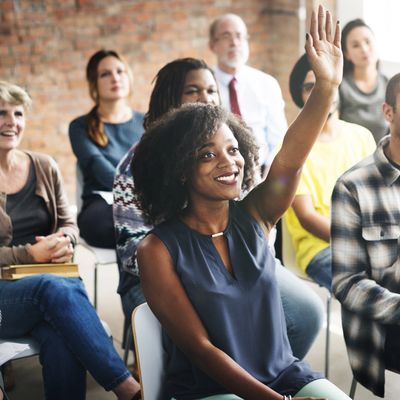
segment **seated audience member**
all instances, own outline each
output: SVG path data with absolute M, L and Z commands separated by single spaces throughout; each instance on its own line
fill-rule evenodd
M 344 74 L 342 82 L 339 88 L 340 100 L 339 117 L 343 120 L 364 126 L 372 132 L 376 143 L 384 136 L 388 133 L 388 124 L 382 114 L 381 108 L 384 101 L 387 78 L 380 70 L 376 46 L 376 39 L 370 27 L 361 19 L 356 19 L 347 23 L 343 29 L 342 34 L 342 48 L 344 55 Z
M 145 301 L 142 292 L 136 262 L 136 249 L 139 242 L 152 227 L 145 223 L 143 213 L 135 206 L 132 190 L 134 186 L 130 165 L 135 146 L 134 145 L 118 166 L 114 186 L 114 203 L 113 207 L 120 272 L 120 283 L 118 291 L 121 296 L 122 304 L 125 316 L 129 321 L 134 308 Z M 150 100 L 149 109 L 146 115 L 144 124 L 146 129 L 165 113 L 186 103 L 202 102 L 219 105 L 220 101 L 216 82 L 211 69 L 203 61 L 191 58 L 175 60 L 166 65 L 158 72 Z M 287 327 L 289 338 L 294 354 L 299 358 L 303 358 L 311 346 L 321 327 L 323 316 L 323 306 L 318 296 L 293 274 L 285 268 L 275 258 L 277 278 L 286 318 Z
M 317 283 L 331 291 L 332 276 L 331 267 L 330 228 L 331 195 L 335 184 L 339 176 L 359 161 L 372 153 L 376 147 L 372 134 L 364 127 L 338 119 L 338 96 L 336 95 L 332 103 L 325 123 L 304 165 L 297 190 L 291 207 L 285 215 L 284 221 L 287 225 L 295 247 L 297 264 L 303 270 Z M 302 108 L 313 90 L 316 80 L 305 53 L 296 63 L 290 75 L 290 90 L 292 98 L 298 107 Z
M 209 29 L 209 48 L 215 55 L 217 59 L 217 65 L 213 67 L 220 91 L 222 104 L 225 108 L 242 117 L 245 122 L 253 131 L 260 149 L 260 164 L 267 168 L 271 164 L 276 146 L 282 139 L 287 129 L 287 124 L 284 109 L 285 104 L 278 81 L 273 77 L 246 64 L 249 57 L 249 37 L 246 24 L 240 16 L 233 14 L 226 14 L 219 17 L 212 22 Z
M 114 348 L 87 296 L 81 278 L 65 278 L 48 274 L 39 274 L 17 280 L 0 280 L 0 309 L 1 313 L 0 338 L 7 339 L 30 334 L 37 339 L 40 345 L 40 355 L 46 399 L 59 400 L 84 399 L 86 391 L 86 370 L 106 389 L 114 391 L 118 398 L 129 400 L 139 391 L 139 385 L 130 375 Z M 43 263 L 60 263 L 72 261 L 73 247 L 78 237 L 78 230 L 70 213 L 59 170 L 54 160 L 49 156 L 19 149 L 25 126 L 25 114 L 31 103 L 29 95 L 20 87 L 0 80 L 0 267 L 10 264 Z
M 400 330 L 399 319 L 400 311 L 400 254 L 399 250 L 400 224 L 400 74 L 396 74 L 388 83 L 382 112 L 389 124 L 390 134 L 381 140 L 374 154 L 363 160 L 343 175 L 336 184 L 332 199 L 332 248 L 333 292 L 341 304 L 343 330 L 350 362 L 355 378 L 377 396 L 384 397 L 384 370 L 389 369 L 400 373 L 400 348 L 399 344 Z
M 293 355 L 289 344 L 279 291 L 275 277 L 275 261 L 268 244 L 268 234 L 292 200 L 300 170 L 327 117 L 331 103 L 341 79 L 342 67 L 339 26 L 331 33 L 331 16 L 320 7 L 318 20 L 313 12 L 311 32 L 305 45 L 316 77 L 315 88 L 302 112 L 288 130 L 282 147 L 274 159 L 266 179 L 254 187 L 258 162 L 258 147 L 253 136 L 242 121 L 220 107 L 212 104 L 187 104 L 162 117 L 147 130 L 135 150 L 132 162 L 132 168 L 138 205 L 155 227 L 139 244 L 137 254 L 143 291 L 150 307 L 161 322 L 165 349 L 167 354 L 166 377 L 167 398 L 259 399 L 280 400 L 296 396 L 308 399 L 312 396 L 333 400 L 350 399 L 344 393 Z M 284 178 L 286 185 L 276 188 Z
M 72 121 L 69 128 L 69 134 L 72 148 L 77 158 L 78 164 L 83 176 L 83 191 L 82 195 L 83 205 L 78 217 L 78 224 L 81 236 L 92 246 L 107 248 L 115 248 L 115 238 L 112 214 L 112 206 L 110 201 L 115 170 L 118 163 L 133 143 L 139 139 L 143 131 L 143 114 L 131 110 L 129 103 L 133 88 L 132 74 L 127 64 L 119 54 L 112 50 L 100 50 L 91 57 L 87 66 L 86 75 L 89 86 L 89 93 L 95 105 L 89 113 Z

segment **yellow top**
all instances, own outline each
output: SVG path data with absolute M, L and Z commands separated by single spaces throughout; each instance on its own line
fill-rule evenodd
M 339 120 L 337 125 L 338 133 L 333 140 L 325 142 L 318 140 L 311 151 L 304 165 L 296 195 L 310 195 L 316 211 L 326 217 L 330 217 L 331 203 L 331 197 L 336 180 L 347 170 L 361 160 L 374 152 L 376 145 L 371 132 L 365 128 L 358 125 Z M 296 254 L 296 260 L 299 267 L 304 271 L 314 256 L 329 245 L 329 243 L 313 235 L 302 227 L 292 207 L 284 214 L 284 223 L 287 223 L 288 229 L 291 235 Z

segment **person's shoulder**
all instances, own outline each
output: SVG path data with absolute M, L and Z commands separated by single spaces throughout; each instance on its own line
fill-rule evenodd
M 346 137 L 348 139 L 353 139 L 351 140 L 362 138 L 373 138 L 371 131 L 364 127 L 358 124 L 345 121 L 339 118 L 338 123 L 341 129 L 347 132 Z
M 281 92 L 280 86 L 278 80 L 272 76 L 260 70 L 250 66 L 246 65 L 243 68 L 243 76 L 246 82 L 249 86 L 253 87 L 255 91 L 259 92 L 260 91 L 265 92 L 263 91 L 268 91 L 269 95 L 268 98 L 275 98 L 270 94 Z
M 376 165 L 373 153 L 360 161 L 348 170 L 341 175 L 337 181 L 337 184 L 340 184 L 356 186 L 367 180 L 372 173 L 375 169 Z
M 31 151 L 25 151 L 30 157 L 35 165 L 40 167 L 41 169 L 48 170 L 54 170 L 58 171 L 59 170 L 58 165 L 54 158 L 47 154 Z
M 86 114 L 78 117 L 77 117 L 70 122 L 70 132 L 71 132 L 76 129 L 86 129 L 87 123 L 87 114 Z
M 386 85 L 388 83 L 389 79 L 386 75 L 379 71 L 378 75 L 378 79 Z
M 261 70 L 248 65 L 244 65 L 243 67 L 243 71 L 246 75 L 251 76 L 258 79 L 262 79 L 264 81 L 273 82 L 277 82 L 277 80 L 271 75 Z
M 132 110 L 132 118 L 134 122 L 140 124 L 142 126 L 143 126 L 143 122 L 145 114 L 143 112 Z
M 56 164 L 56 161 L 54 159 L 54 158 L 47 154 L 33 151 L 28 150 L 24 151 L 36 162 L 40 162 L 39 163 L 52 165 Z

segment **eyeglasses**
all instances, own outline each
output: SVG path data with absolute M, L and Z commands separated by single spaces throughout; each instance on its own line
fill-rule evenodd
M 308 82 L 303 84 L 302 83 L 301 88 L 302 90 L 307 93 L 310 92 L 314 88 L 315 84 L 314 82 Z
M 236 32 L 237 33 L 225 32 L 220 35 L 215 37 L 215 40 L 219 40 L 228 42 L 234 41 L 235 39 L 241 42 L 247 41 L 249 39 L 249 35 L 247 34 Z

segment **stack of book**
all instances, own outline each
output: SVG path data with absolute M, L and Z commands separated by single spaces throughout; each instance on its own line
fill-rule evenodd
M 67 277 L 79 277 L 78 265 L 74 263 L 63 263 L 59 264 L 55 263 L 48 263 L 44 264 L 25 264 L 11 265 L 1 268 L 1 279 L 13 280 L 20 279 L 29 276 L 39 274 L 53 274 L 58 276 Z

